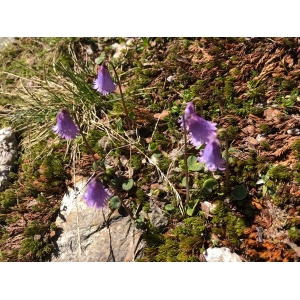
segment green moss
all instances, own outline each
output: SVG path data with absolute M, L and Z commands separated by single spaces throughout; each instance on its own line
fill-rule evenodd
M 136 171 L 139 170 L 142 166 L 143 165 L 142 162 L 143 157 L 141 155 L 137 154 L 136 154 L 131 157 L 131 159 L 130 163 L 131 167 Z
M 136 202 L 137 204 L 141 204 L 145 203 L 145 202 L 148 198 L 144 191 L 142 189 L 138 188 L 136 191 Z
M 48 230 L 48 226 L 43 224 L 43 225 L 35 221 L 29 223 L 24 232 L 24 236 L 25 238 L 22 242 L 20 248 L 18 252 L 18 257 L 22 260 L 42 260 L 53 251 L 53 245 L 44 240 L 44 235 Z
M 17 202 L 17 195 L 15 190 L 11 189 L 6 189 L 6 190 L 0 193 L 0 202 L 2 207 L 5 208 L 9 208 L 15 206 Z
M 293 180 L 297 182 L 300 182 L 300 163 L 295 163 L 294 167 L 293 176 Z
M 275 205 L 283 207 L 281 206 L 283 206 L 289 202 L 290 198 L 288 196 L 276 195 L 273 197 L 273 201 Z
M 296 158 L 300 158 L 300 141 L 295 141 L 292 146 L 292 150 L 294 151 Z
M 232 100 L 234 97 L 234 78 L 231 76 L 227 76 L 225 80 L 224 93 L 226 101 L 232 101 Z
M 263 140 L 260 144 L 263 149 L 267 151 L 270 150 L 270 146 L 268 142 L 264 140 Z
M 243 233 L 244 229 L 245 231 L 246 226 L 244 218 L 240 217 L 239 217 L 229 210 L 226 206 L 222 201 L 217 201 L 216 206 L 214 210 L 214 214 L 212 219 L 212 223 L 219 227 L 219 229 L 214 229 L 214 233 L 215 232 L 223 233 L 225 235 L 222 237 L 228 238 L 234 245 L 239 246 L 241 243 L 240 238 Z M 224 229 L 225 226 L 225 231 Z
M 239 128 L 236 126 L 229 125 L 226 130 L 226 134 L 227 134 L 229 140 L 235 139 L 237 135 L 237 131 L 238 133 Z
M 150 203 L 148 202 L 146 202 L 143 206 L 143 211 L 146 211 L 144 212 L 148 213 L 152 210 L 150 208 Z
M 169 168 L 172 161 L 172 160 L 165 156 L 163 156 L 159 161 L 159 166 L 161 170 L 165 173 L 167 172 Z
M 30 261 L 31 260 L 38 260 L 42 261 L 48 255 L 53 251 L 53 246 L 40 240 L 36 240 L 33 238 L 25 238 L 22 242 L 18 254 L 19 258 L 22 260 Z
M 278 181 L 289 181 L 291 178 L 291 172 L 289 168 L 285 166 L 279 165 L 271 168 L 268 173 L 271 180 Z
M 266 134 L 267 134 L 271 133 L 272 129 L 269 125 L 265 124 L 260 124 L 260 129 L 261 133 Z
M 94 130 L 89 130 L 87 135 L 86 138 L 88 142 L 88 143 L 93 150 L 94 151 L 97 153 L 104 153 L 103 149 L 101 148 L 99 144 L 99 140 L 104 136 L 106 136 L 106 133 L 98 129 L 92 129 Z M 85 144 L 83 144 L 83 152 L 88 153 L 88 148 L 87 150 Z
M 199 217 L 193 217 L 185 219 L 183 225 L 179 226 L 165 234 L 165 240 L 163 244 L 158 247 L 158 253 L 156 257 L 156 261 L 185 261 L 187 262 L 198 261 L 198 257 L 201 252 L 204 240 L 206 237 L 206 222 L 205 217 L 201 216 Z
M 289 237 L 291 241 L 295 242 L 299 242 L 300 240 L 300 230 L 296 227 L 295 226 L 291 227 L 287 232 L 288 234 L 288 238 Z

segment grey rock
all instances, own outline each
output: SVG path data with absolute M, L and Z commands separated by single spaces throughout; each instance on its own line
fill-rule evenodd
M 209 248 L 203 253 L 205 258 L 207 262 L 242 262 L 241 258 L 235 253 L 232 253 L 229 248 L 223 247 L 219 248 L 215 247 L 216 248 Z
M 79 261 L 88 262 L 103 262 L 114 261 L 118 262 L 133 261 L 142 256 L 145 243 L 142 237 L 142 231 L 135 228 L 135 226 L 129 216 L 124 217 L 117 211 L 112 212 L 108 206 L 102 210 L 88 207 L 83 200 L 82 196 L 85 190 L 86 179 L 82 179 L 81 181 L 77 181 L 76 185 L 78 190 L 77 200 L 77 204 L 74 190 L 70 189 L 68 195 L 66 194 L 63 199 L 59 215 L 56 221 L 56 225 L 62 232 L 56 242 L 58 251 L 57 255 L 52 256 L 51 261 L 56 262 L 68 261 L 69 262 Z M 79 236 L 80 238 L 80 248 L 79 245 Z
M 18 146 L 16 138 L 13 132 L 11 127 L 7 127 L 0 130 L 0 190 L 1 192 L 4 188 L 4 181 L 9 181 L 8 174 L 14 170 L 14 163 L 18 156 L 17 149 Z
M 150 207 L 151 211 L 148 215 L 150 219 L 150 223 L 156 228 L 161 229 L 167 226 L 168 224 L 168 219 L 164 214 L 163 212 L 157 204 L 155 204 L 153 196 L 150 196 Z
M 14 41 L 14 38 L 12 37 L 0 37 L 0 50 L 6 47 L 6 46 Z

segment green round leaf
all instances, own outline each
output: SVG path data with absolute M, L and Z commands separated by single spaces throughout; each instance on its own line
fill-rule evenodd
M 236 200 L 242 200 L 247 197 L 248 192 L 245 186 L 243 185 L 238 185 L 238 187 L 237 185 L 233 191 L 232 190 L 231 196 Z
M 96 58 L 95 61 L 96 64 L 99 65 L 102 63 L 105 58 L 105 52 L 102 52 L 99 57 Z
M 175 209 L 173 205 L 171 204 L 166 204 L 164 208 L 165 208 L 165 210 L 169 211 L 173 211 Z
M 118 196 L 116 196 L 112 197 L 109 201 L 109 205 L 110 204 L 112 208 L 117 209 L 119 209 L 121 206 L 121 202 Z
M 189 156 L 187 160 L 188 167 L 190 171 L 197 171 L 201 170 L 202 166 L 202 164 L 197 161 L 197 157 L 193 156 Z
M 218 187 L 218 184 L 217 180 L 214 179 L 214 178 L 210 178 L 206 180 L 203 184 L 203 189 L 207 190 L 208 192 L 212 192 L 212 190 Z
M 123 183 L 122 186 L 123 189 L 127 191 L 128 191 L 133 187 L 134 183 L 133 179 L 129 179 L 127 183 Z
M 186 211 L 187 215 L 189 216 L 193 216 L 194 210 L 193 208 L 188 207 Z

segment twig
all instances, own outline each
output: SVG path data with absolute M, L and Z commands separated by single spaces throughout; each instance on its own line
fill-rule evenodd
M 82 256 L 81 247 L 81 240 L 80 235 L 79 220 L 78 203 L 77 199 L 76 182 L 76 174 L 75 176 L 76 169 L 75 165 L 76 155 L 74 155 L 73 158 L 73 172 L 74 184 L 73 182 L 75 195 L 76 210 L 76 214 L 77 230 L 78 247 L 79 253 L 79 262 L 81 259 L 81 254 Z
M 229 174 L 230 176 L 229 171 L 229 145 L 228 136 L 226 132 L 224 131 L 225 136 L 225 140 L 226 146 L 225 144 L 226 150 L 226 164 L 225 168 L 226 168 L 225 172 L 226 180 L 226 189 L 228 193 L 229 191 Z
M 185 114 L 183 114 L 182 118 L 183 122 L 184 136 L 184 157 L 185 167 L 186 185 L 186 204 L 188 203 L 190 198 L 189 191 L 189 175 L 188 171 L 187 156 L 187 144 L 186 131 Z
M 121 97 L 121 101 L 123 106 L 123 108 L 126 118 L 127 124 L 129 128 L 130 130 L 131 128 L 131 123 L 129 117 L 129 116 L 126 105 L 125 104 L 124 95 L 123 95 L 121 83 L 117 72 L 112 62 L 111 62 L 107 60 L 103 61 L 106 62 L 108 62 L 112 67 L 116 77 L 119 87 Z

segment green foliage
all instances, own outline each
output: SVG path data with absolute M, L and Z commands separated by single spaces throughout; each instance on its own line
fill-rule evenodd
M 135 198 L 136 196 L 136 203 L 139 204 L 144 204 L 145 202 L 148 198 L 148 197 L 144 191 L 142 189 L 138 188 L 136 191 Z
M 8 208 L 12 207 L 16 204 L 17 200 L 17 195 L 15 190 L 11 189 L 6 189 L 6 190 L 0 193 L 0 202 L 2 207 L 4 208 Z
M 159 246 L 158 250 L 158 254 L 156 256 L 156 261 L 179 262 L 179 261 L 188 262 L 198 261 L 198 257 L 201 251 L 206 234 L 206 222 L 204 217 L 200 216 L 201 217 L 194 217 L 185 219 L 183 225 L 179 226 L 174 229 L 169 231 L 169 233 L 165 235 L 165 239 L 163 244 Z
M 231 196 L 237 200 L 245 199 L 247 192 L 246 188 L 256 187 L 257 178 L 263 179 L 263 186 L 257 187 L 264 197 L 268 193 L 276 205 L 285 205 L 290 201 L 285 182 L 300 182 L 300 168 L 297 163 L 290 168 L 272 167 L 268 173 L 270 157 L 263 158 L 256 154 L 262 148 L 269 151 L 270 145 L 263 140 L 259 149 L 250 150 L 239 147 L 236 142 L 240 127 L 250 113 L 261 114 L 274 84 L 278 91 L 276 102 L 284 108 L 287 113 L 291 112 L 297 100 L 298 79 L 292 73 L 274 79 L 258 67 L 252 69 L 245 66 L 241 55 L 236 53 L 235 49 L 252 51 L 252 40 L 237 38 L 220 39 L 216 38 L 191 39 L 187 38 L 137 38 L 114 63 L 125 87 L 124 92 L 125 100 L 138 133 L 137 137 L 125 130 L 122 105 L 119 92 L 104 96 L 92 89 L 92 78 L 96 76 L 94 66 L 114 54 L 111 46 L 113 42 L 125 43 L 125 38 L 106 38 L 102 39 L 86 38 L 87 45 L 79 38 L 47 38 L 43 39 L 17 39 L 18 48 L 14 46 L 4 54 L 0 53 L 2 64 L 0 105 L 12 111 L 4 117 L 7 124 L 14 124 L 21 135 L 23 151 L 19 169 L 14 182 L 8 186 L 6 191 L 0 193 L 0 223 L 6 225 L 15 221 L 14 217 L 6 217 L 5 211 L 27 208 L 28 201 L 36 201 L 36 204 L 28 206 L 30 213 L 38 215 L 56 211 L 50 200 L 61 196 L 65 187 L 65 181 L 69 183 L 69 149 L 78 149 L 82 153 L 88 153 L 82 138 L 78 137 L 75 143 L 57 138 L 50 129 L 54 124 L 57 111 L 62 105 L 77 112 L 77 117 L 92 149 L 102 158 L 109 154 L 114 156 L 125 155 L 133 172 L 132 179 L 123 182 L 128 170 L 126 166 L 117 163 L 103 175 L 103 181 L 112 183 L 112 188 L 129 192 L 131 199 L 130 206 L 135 210 L 141 203 L 143 211 L 150 212 L 147 193 L 151 193 L 163 202 L 165 213 L 172 218 L 171 225 L 164 236 L 150 225 L 141 217 L 135 222 L 138 227 L 146 231 L 148 236 L 145 261 L 196 261 L 200 253 L 210 240 L 209 234 L 213 232 L 230 241 L 237 246 L 245 225 L 246 216 L 254 216 L 250 201 L 234 201 L 228 205 L 224 203 L 231 195 L 225 189 L 223 173 L 215 179 L 205 172 L 198 172 L 203 168 L 189 147 L 189 178 L 191 190 L 191 201 L 184 209 L 191 216 L 174 228 L 175 224 L 182 221 L 175 197 L 172 193 L 161 188 L 149 191 L 151 183 L 163 184 L 154 167 L 141 161 L 145 157 L 141 153 L 157 155 L 157 164 L 177 190 L 183 200 L 184 173 L 178 166 L 178 161 L 169 159 L 167 153 L 181 146 L 182 133 L 177 120 L 182 114 L 185 102 L 193 100 L 198 111 L 203 110 L 203 117 L 218 123 L 222 113 L 222 122 L 229 138 L 237 149 L 229 154 L 230 172 L 230 188 L 235 188 Z M 1 253 L 1 258 L 8 260 L 19 256 L 20 260 L 42 260 L 51 249 L 51 243 L 44 240 L 47 231 L 54 226 L 49 224 L 29 223 L 24 232 L 25 239 L 20 250 Z M 199 210 L 198 199 L 217 203 L 216 214 L 205 219 Z M 102 45 L 94 54 L 84 55 L 84 61 L 78 61 L 88 45 Z M 270 134 L 275 127 L 270 123 L 260 125 L 261 133 Z M 291 38 L 278 43 L 279 47 L 297 47 Z M 152 114 L 168 110 L 171 114 L 158 121 Z M 117 196 L 110 199 L 110 205 L 116 209 L 120 207 L 120 200 Z M 292 148 L 296 157 L 300 158 L 300 143 L 296 141 Z M 9 237 L 4 228 L 0 227 L 1 244 Z M 111 142 L 107 148 L 98 143 L 105 135 Z M 119 134 L 120 140 L 110 134 L 113 129 Z M 79 171 L 89 173 L 88 166 Z M 174 76 L 171 82 L 165 79 L 170 75 Z M 179 166 L 185 168 L 180 156 Z M 232 211 L 232 204 L 237 209 L 237 213 Z M 137 146 L 141 152 L 133 150 Z M 131 146 L 129 160 L 129 142 Z M 291 236 L 295 234 L 291 228 Z
M 170 211 L 174 211 L 175 209 L 175 207 L 171 204 L 166 204 L 164 208 L 165 210 Z
M 24 232 L 24 236 L 25 238 L 22 242 L 19 250 L 18 255 L 21 260 L 25 259 L 26 260 L 34 260 L 36 259 L 41 260 L 45 258 L 49 254 L 53 251 L 53 244 L 46 242 L 43 238 L 44 234 L 48 231 L 48 226 L 40 224 L 35 221 L 29 223 Z
M 267 134 L 271 133 L 272 129 L 268 124 L 260 124 L 260 129 L 261 133 L 266 134 Z
M 268 173 L 271 180 L 278 181 L 289 181 L 291 177 L 291 173 L 289 168 L 285 166 L 279 165 L 278 165 L 271 168 Z
M 300 158 L 300 141 L 295 141 L 292 146 L 292 150 L 294 151 L 296 158 Z
M 226 206 L 222 201 L 217 201 L 214 210 L 213 218 L 212 219 L 212 223 L 216 225 L 213 231 L 215 233 L 221 234 L 223 238 L 228 238 L 234 245 L 239 246 L 241 242 L 240 239 L 241 236 L 246 227 L 245 220 L 243 217 L 239 217 L 229 210 Z
M 276 102 L 284 107 L 289 108 L 293 108 L 297 100 L 298 94 L 298 89 L 294 89 L 291 93 L 291 95 L 289 96 L 284 96 L 276 98 Z M 289 81 L 282 81 L 281 85 L 282 84 L 286 84 L 285 88 L 291 84 L 291 86 L 293 86 L 293 82 Z
M 24 232 L 24 236 L 27 237 L 33 237 L 38 234 L 43 234 L 44 231 L 47 230 L 45 226 L 45 225 L 40 224 L 34 221 L 29 223 Z
M 139 215 L 139 218 L 135 219 L 134 222 L 137 229 L 141 229 L 146 226 L 145 223 L 145 219 L 143 215 Z
M 99 143 L 99 140 L 104 136 L 106 136 L 106 133 L 98 129 L 92 129 L 88 131 L 86 138 L 88 143 L 94 152 L 99 153 L 101 154 L 105 152 L 102 148 Z M 87 150 L 85 144 L 83 144 L 82 147 L 83 152 L 88 153 L 88 148 Z
M 247 188 L 243 185 L 237 185 L 231 193 L 231 196 L 236 200 L 242 200 L 246 198 L 248 193 Z
M 136 154 L 132 156 L 131 159 L 130 163 L 132 168 L 135 170 L 139 170 L 142 166 L 142 161 L 143 157 L 141 155 L 137 154 Z
M 183 178 L 181 183 L 183 187 L 186 187 L 187 179 L 188 178 L 184 177 Z M 190 182 L 190 181 L 189 180 L 189 182 Z
M 264 140 L 262 141 L 261 141 L 260 145 L 261 145 L 263 149 L 267 151 L 270 150 L 270 146 L 268 142 Z
M 117 196 L 112 196 L 114 197 L 110 198 L 109 202 L 110 206 L 114 209 L 119 209 L 121 206 L 121 202 L 119 197 Z
M 218 187 L 218 182 L 217 180 L 213 178 L 208 178 L 210 179 L 205 180 L 203 184 L 203 189 L 209 193 L 210 193 Z
M 197 157 L 193 156 L 189 156 L 187 160 L 188 168 L 191 171 L 198 171 L 202 169 L 203 167 L 203 165 L 197 161 Z
M 164 156 L 159 160 L 159 164 L 158 164 L 161 170 L 165 173 L 167 172 L 169 168 L 172 161 L 172 160 L 167 157 L 168 156 Z
M 191 205 L 194 203 L 191 203 L 191 201 L 185 206 L 186 214 L 191 217 L 192 216 L 196 213 L 195 212 L 200 200 L 198 200 L 193 204 L 195 205 Z
M 300 181 L 300 163 L 295 163 L 294 167 L 293 176 L 294 176 L 293 179 L 294 181 L 299 183 Z
M 29 260 L 34 260 L 39 259 L 37 260 L 42 260 L 53 251 L 53 246 L 40 240 L 36 240 L 33 238 L 25 238 L 22 242 L 19 251 L 19 257 L 21 260 L 25 259 L 31 261 Z
M 238 127 L 230 125 L 229 125 L 226 130 L 226 134 L 227 134 L 229 140 L 231 140 L 235 138 L 236 138 L 237 133 L 238 131 Z
M 224 90 L 225 98 L 227 101 L 231 101 L 234 97 L 234 85 L 233 87 L 234 82 L 234 78 L 231 76 L 227 76 L 225 80 L 225 85 Z
M 300 238 L 300 230 L 296 227 L 295 226 L 291 227 L 288 231 L 287 230 L 288 236 L 291 240 L 291 241 L 295 242 L 299 242 Z
M 128 180 L 127 182 L 122 184 L 122 186 L 123 190 L 128 191 L 134 186 L 134 180 L 132 179 L 128 179 Z
M 283 206 L 289 202 L 290 198 L 291 197 L 280 195 L 282 194 L 278 194 L 274 193 L 273 196 L 271 193 L 271 195 L 273 199 L 273 201 L 275 205 L 283 207 Z

